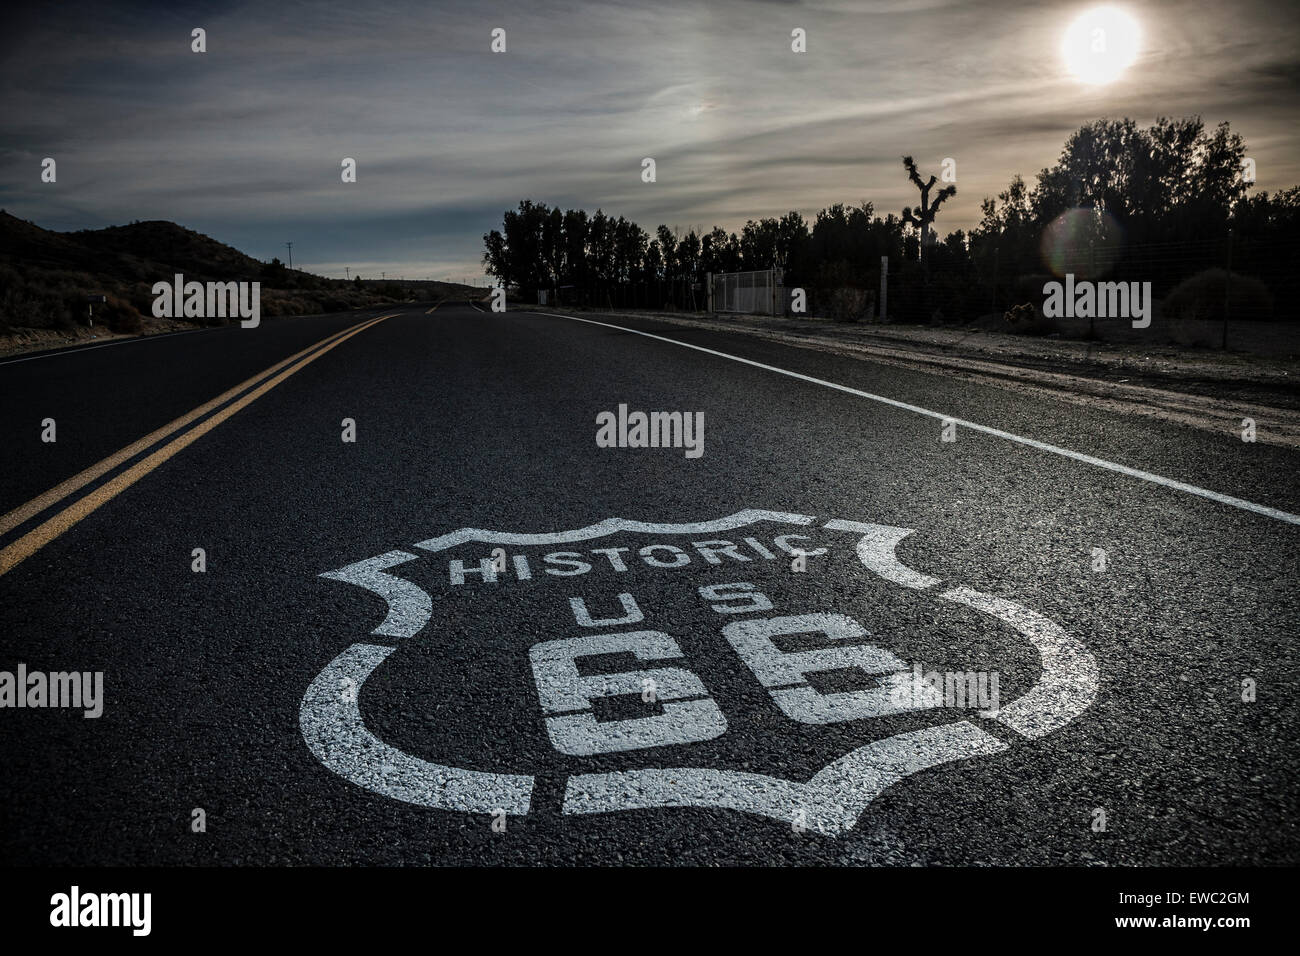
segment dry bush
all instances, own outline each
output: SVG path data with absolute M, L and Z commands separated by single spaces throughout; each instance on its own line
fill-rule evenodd
M 1228 292 L 1230 317 L 1268 320 L 1273 318 L 1273 297 L 1264 283 L 1256 278 L 1233 273 L 1229 283 L 1226 279 L 1226 271 L 1221 268 L 1212 268 L 1193 275 L 1177 285 L 1161 303 L 1162 314 L 1170 319 L 1220 321 L 1224 319 L 1225 291 Z
M 836 323 L 855 323 L 868 316 L 868 306 L 871 300 L 867 293 L 857 288 L 845 286 L 834 289 L 829 293 L 828 306 L 829 317 Z
M 0 271 L 0 327 L 71 329 L 73 325 L 72 315 L 66 303 L 66 292 L 58 286 L 28 281 L 27 276 L 12 267 L 4 266 Z
M 1011 333 L 1020 335 L 1039 336 L 1051 334 L 1060 331 L 1059 325 L 1056 320 L 1042 315 L 1032 302 L 1014 306 L 1003 314 Z
M 96 306 L 96 316 L 104 319 L 111 331 L 121 334 L 137 334 L 143 331 L 143 317 L 133 304 L 115 295 L 108 294 L 105 303 Z

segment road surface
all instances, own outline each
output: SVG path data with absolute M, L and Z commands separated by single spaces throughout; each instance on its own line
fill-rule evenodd
M 49 705 L 0 709 L 0 858 L 10 864 L 1078 864 L 1271 864 L 1300 862 L 1296 822 L 1300 495 L 1294 451 L 776 343 L 613 316 L 573 317 L 449 304 L 287 319 L 0 361 L 0 435 L 7 460 L 0 486 L 0 673 L 102 673 L 102 715 Z M 678 412 L 704 427 L 673 447 L 599 447 L 597 418 L 621 418 L 624 444 L 636 444 L 636 412 Z

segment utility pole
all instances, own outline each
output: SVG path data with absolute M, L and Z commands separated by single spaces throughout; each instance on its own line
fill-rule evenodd
M 287 242 L 283 243 L 288 247 L 288 260 L 289 258 L 288 266 L 289 270 L 293 268 L 292 255 L 292 242 Z
M 991 289 L 990 311 L 995 311 L 997 299 L 997 279 L 1000 256 L 1000 244 L 995 246 L 995 256 L 993 274 L 993 279 Z
M 1226 352 L 1229 312 L 1232 253 L 1232 229 L 1229 228 L 1227 236 L 1224 305 L 1224 311 L 1221 346 Z
M 879 321 L 883 323 L 887 321 L 887 299 L 889 256 L 881 256 L 880 271 L 880 294 Z
M 1096 275 L 1095 252 L 1094 240 L 1089 238 L 1089 269 L 1090 273 L 1088 277 L 1090 281 L 1095 281 Z M 1094 316 L 1096 309 L 1094 308 L 1089 311 L 1089 340 L 1095 338 L 1095 321 Z

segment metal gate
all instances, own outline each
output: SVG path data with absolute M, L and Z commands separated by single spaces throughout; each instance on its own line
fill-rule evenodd
M 774 315 L 783 313 L 783 298 L 779 272 L 774 269 L 748 272 L 709 274 L 709 310 L 716 312 L 731 312 Z

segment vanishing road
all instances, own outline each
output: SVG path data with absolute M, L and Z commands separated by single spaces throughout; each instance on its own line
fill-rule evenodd
M 1292 864 L 1300 862 L 1294 795 L 1298 777 L 1300 453 L 1253 442 L 754 338 L 609 315 L 567 316 L 428 303 L 377 312 L 295 318 L 0 360 L 0 860 L 8 864 L 369 863 Z M 672 447 L 638 447 L 640 412 L 682 412 L 653 420 Z

